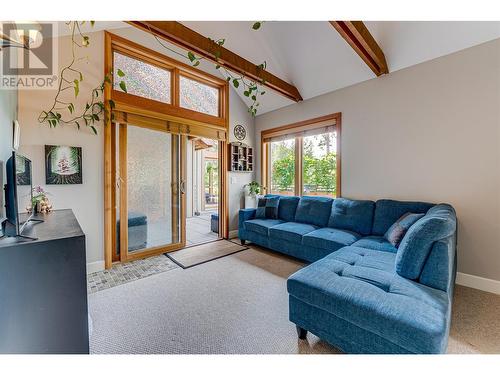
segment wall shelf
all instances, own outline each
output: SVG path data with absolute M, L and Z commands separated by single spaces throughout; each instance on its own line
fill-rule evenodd
M 228 170 L 232 172 L 252 172 L 254 165 L 254 157 L 253 148 L 247 145 L 240 142 L 233 142 L 228 145 L 229 151 L 229 163 Z

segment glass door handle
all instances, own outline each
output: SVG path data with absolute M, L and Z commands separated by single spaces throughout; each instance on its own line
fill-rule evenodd
M 186 184 L 184 180 L 183 179 L 180 183 L 180 192 L 183 194 L 187 193 L 186 192 L 186 186 L 185 186 Z

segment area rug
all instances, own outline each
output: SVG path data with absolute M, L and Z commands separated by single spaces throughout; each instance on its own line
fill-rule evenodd
M 213 242 L 192 246 L 173 252 L 165 253 L 166 256 L 176 264 L 184 269 L 192 267 L 217 259 L 242 251 L 248 249 L 248 247 L 239 245 L 237 243 L 221 239 Z

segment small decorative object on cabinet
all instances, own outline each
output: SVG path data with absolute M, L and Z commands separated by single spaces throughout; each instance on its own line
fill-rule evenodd
M 247 145 L 240 142 L 233 142 L 229 144 L 229 171 L 234 172 L 253 172 L 253 148 Z

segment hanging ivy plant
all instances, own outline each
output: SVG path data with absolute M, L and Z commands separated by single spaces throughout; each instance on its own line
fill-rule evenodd
M 90 93 L 90 97 L 83 106 L 83 109 L 77 112 L 73 101 L 68 100 L 66 92 L 72 90 L 74 99 L 78 98 L 80 94 L 80 85 L 84 80 L 84 76 L 82 71 L 78 69 L 78 63 L 86 59 L 86 57 L 78 57 L 77 52 L 78 48 L 87 48 L 90 44 L 90 37 L 82 32 L 81 28 L 85 25 L 86 21 L 71 21 L 66 23 L 70 30 L 71 50 L 71 59 L 69 63 L 62 68 L 59 74 L 59 84 L 51 106 L 47 110 L 42 110 L 38 117 L 38 121 L 42 124 L 46 123 L 51 127 L 55 127 L 59 125 L 71 124 L 76 125 L 79 130 L 83 124 L 91 129 L 94 134 L 97 134 L 96 123 L 100 121 L 106 114 L 106 107 L 104 101 L 104 88 L 106 83 L 111 83 L 111 77 L 106 75 L 103 82 L 98 86 L 92 89 Z M 127 92 L 125 82 L 121 81 L 119 84 L 123 91 Z M 108 102 L 111 108 L 114 108 L 114 102 L 110 99 Z M 117 71 L 120 77 L 126 76 L 122 71 Z M 95 22 L 90 20 L 90 24 L 93 28 Z
M 259 104 L 259 97 L 265 93 L 260 86 L 265 83 L 265 78 L 258 81 L 248 79 L 242 75 L 236 75 L 232 73 L 221 64 L 219 62 L 221 51 L 220 49 L 224 44 L 226 40 L 222 38 L 215 40 L 208 38 L 213 44 L 213 49 L 211 52 L 215 60 L 215 68 L 218 70 L 222 70 L 228 82 L 230 82 L 237 90 L 241 84 L 244 89 L 243 95 L 251 100 L 248 112 L 255 117 L 257 113 Z M 173 49 L 167 45 L 149 29 L 151 33 L 162 47 L 190 61 L 191 65 L 195 67 L 199 66 L 201 61 L 205 59 L 205 57 L 196 56 L 193 52 L 189 51 L 185 54 Z M 256 66 L 258 72 L 262 76 L 262 72 L 266 70 L 267 64 L 264 60 L 264 62 Z M 264 21 L 257 21 L 252 24 L 252 29 L 256 30 L 260 29 Z
M 90 44 L 90 37 L 81 31 L 87 21 L 70 21 L 65 24 L 70 28 L 71 52 L 71 61 L 62 68 L 59 74 L 59 84 L 52 103 L 48 109 L 42 110 L 38 117 L 39 123 L 55 127 L 59 125 L 74 124 L 79 130 L 83 124 L 91 129 L 93 133 L 98 134 L 96 124 L 107 115 L 104 99 L 104 88 L 107 83 L 112 84 L 111 75 L 106 75 L 102 83 L 91 90 L 90 97 L 86 102 L 83 110 L 77 111 L 74 103 L 66 98 L 66 92 L 71 89 L 75 100 L 80 96 L 80 86 L 84 79 L 84 73 L 78 69 L 78 63 L 88 58 L 78 56 L 76 51 L 80 48 L 87 48 Z M 212 40 L 208 38 L 214 44 L 213 54 L 215 61 L 215 68 L 224 72 L 227 79 L 237 90 L 241 84 L 244 89 L 243 94 L 251 100 L 248 110 L 252 116 L 256 116 L 259 103 L 259 97 L 265 94 L 260 85 L 265 83 L 265 78 L 259 81 L 246 79 L 243 75 L 235 75 L 218 62 L 221 52 L 220 48 L 224 45 L 225 39 Z M 178 55 L 190 61 L 192 66 L 197 67 L 204 58 L 196 56 L 193 52 L 189 51 L 185 54 L 177 51 L 164 44 L 157 36 L 153 34 L 155 38 L 161 46 Z M 256 30 L 260 29 L 264 21 L 253 22 L 252 29 Z M 266 61 L 256 66 L 258 71 L 263 72 L 266 68 Z M 127 87 L 125 81 L 121 80 L 118 86 L 127 93 Z M 118 68 L 117 73 L 118 78 L 124 78 L 126 73 Z M 109 99 L 108 103 L 111 110 L 115 106 L 113 101 Z M 90 26 L 94 27 L 95 21 L 90 21 Z

